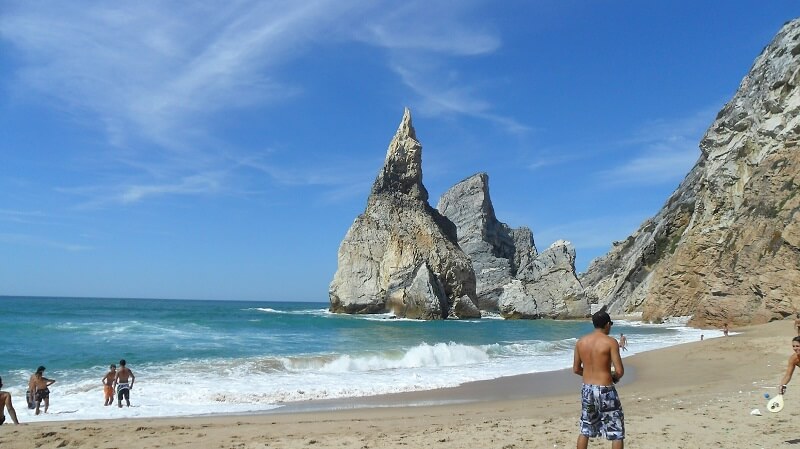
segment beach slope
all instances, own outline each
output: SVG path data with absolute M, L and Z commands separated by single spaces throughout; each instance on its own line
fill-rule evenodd
M 291 448 L 420 448 L 554 448 L 574 447 L 578 432 L 580 379 L 566 370 L 555 374 L 526 376 L 480 383 L 466 394 L 459 390 L 428 392 L 374 399 L 373 405 L 400 405 L 388 407 L 353 408 L 345 401 L 338 403 L 339 409 L 237 416 L 25 423 L 0 427 L 0 447 L 5 448 Z M 624 358 L 629 375 L 619 387 L 626 418 L 626 447 L 656 447 L 666 449 L 749 447 L 762 448 L 799 447 L 800 381 L 796 380 L 788 388 L 785 407 L 779 414 L 766 411 L 765 392 L 773 397 L 791 351 L 790 339 L 795 335 L 792 321 L 781 321 L 735 330 L 739 333 L 726 338 L 709 339 Z M 607 447 L 608 442 L 593 440 L 589 447 Z M 407 406 L 427 401 L 441 405 Z M 760 409 L 762 416 L 751 415 L 752 409 Z M 22 398 L 15 398 L 19 407 L 24 405 Z M 459 399 L 448 403 L 447 397 Z

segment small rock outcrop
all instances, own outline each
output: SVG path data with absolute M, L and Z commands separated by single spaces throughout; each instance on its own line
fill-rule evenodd
M 572 244 L 564 240 L 558 240 L 534 259 L 532 264 L 525 267 L 517 274 L 517 278 L 521 283 L 524 289 L 524 295 L 517 297 L 509 294 L 502 296 L 499 305 L 501 314 L 508 318 L 534 318 L 538 317 L 561 318 L 581 318 L 590 315 L 590 306 L 583 293 L 583 287 L 579 281 L 575 269 L 576 252 Z M 532 298 L 535 302 L 537 311 L 533 314 L 528 313 L 530 305 L 526 298 Z
M 457 245 L 455 225 L 428 204 L 428 193 L 422 182 L 421 145 L 417 140 L 411 119 L 410 110 L 406 109 L 399 127 L 388 148 L 384 165 L 374 183 L 364 213 L 358 216 L 338 249 L 338 268 L 329 289 L 330 311 L 338 313 L 377 313 L 392 312 L 399 317 L 430 319 L 481 317 L 476 305 L 475 276 L 469 259 Z
M 581 279 L 591 303 L 608 304 L 611 312 L 641 312 L 644 320 L 657 320 L 670 316 L 692 316 L 691 325 L 710 326 L 755 324 L 783 318 L 800 309 L 800 18 L 785 25 L 758 57 L 733 98 L 720 112 L 700 143 L 701 154 L 697 163 L 659 213 L 624 241 L 616 243 L 607 255 L 594 261 Z
M 568 242 L 562 241 L 557 242 L 541 254 L 537 253 L 532 234 L 529 228 L 523 227 L 513 229 L 496 218 L 489 193 L 488 176 L 484 173 L 479 173 L 460 182 L 443 194 L 437 206 L 438 210 L 456 225 L 458 244 L 470 258 L 476 275 L 476 293 L 480 310 L 499 312 L 505 318 L 534 318 L 547 317 L 554 318 L 583 317 L 588 315 L 589 307 L 582 294 L 582 288 L 575 274 L 575 250 Z

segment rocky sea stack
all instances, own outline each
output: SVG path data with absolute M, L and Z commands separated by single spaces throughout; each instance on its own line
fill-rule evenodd
M 455 225 L 429 205 L 427 191 L 422 183 L 421 147 L 412 124 L 410 111 L 406 109 L 399 127 L 389 146 L 384 165 L 373 185 L 365 212 L 357 217 L 341 244 L 338 253 L 338 268 L 329 289 L 330 310 L 339 313 L 376 313 L 391 312 L 400 317 L 424 319 L 462 318 L 481 317 L 476 304 L 475 275 L 469 259 L 458 246 Z
M 329 290 L 331 311 L 339 313 L 392 313 L 399 317 L 429 319 L 481 317 L 481 311 L 498 313 L 507 318 L 582 317 L 588 314 L 589 306 L 581 294 L 582 290 L 575 273 L 575 251 L 568 242 L 560 241 L 541 254 L 537 253 L 530 228 L 512 229 L 496 219 L 489 195 L 487 174 L 480 173 L 464 180 L 446 192 L 435 209 L 428 204 L 428 193 L 422 182 L 421 147 L 412 125 L 410 111 L 406 109 L 399 127 L 389 146 L 384 165 L 373 184 L 365 212 L 356 219 L 339 247 L 338 268 Z
M 524 227 L 513 229 L 497 219 L 489 194 L 488 175 L 480 172 L 460 182 L 443 194 L 436 209 L 456 224 L 459 245 L 471 259 L 476 276 L 478 305 L 481 310 L 500 313 L 504 318 L 573 318 L 587 316 L 590 309 L 582 294 L 583 289 L 575 275 L 575 251 L 570 243 L 562 240 L 555 243 L 543 253 L 538 254 L 531 229 Z

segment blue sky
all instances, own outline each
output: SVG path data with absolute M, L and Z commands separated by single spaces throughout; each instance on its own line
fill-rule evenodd
M 800 15 L 800 2 L 792 1 L 483 1 L 267 0 L 204 2 L 2 2 L 0 17 L 0 295 L 18 295 L 327 301 L 328 286 L 336 269 L 338 246 L 355 217 L 361 212 L 405 107 L 409 107 L 423 148 L 423 179 L 434 205 L 448 187 L 477 172 L 488 172 L 497 217 L 511 226 L 530 226 L 540 252 L 557 239 L 568 239 L 576 246 L 579 272 L 657 212 L 699 156 L 698 141 L 782 23 Z

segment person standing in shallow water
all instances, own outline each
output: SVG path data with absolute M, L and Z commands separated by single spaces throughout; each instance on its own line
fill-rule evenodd
M 609 336 L 610 330 L 613 323 L 604 306 L 603 308 L 592 316 L 594 331 L 580 338 L 575 347 L 573 369 L 575 374 L 582 376 L 583 382 L 581 394 L 582 409 L 580 421 L 580 434 L 577 441 L 577 449 L 586 449 L 590 438 L 603 436 L 612 442 L 612 449 L 623 449 L 625 436 L 624 416 L 619 396 L 614 385 L 625 375 L 617 340 Z
M 104 406 L 108 406 L 113 404 L 114 396 L 114 387 L 116 376 L 116 365 L 112 364 L 111 363 L 109 371 L 101 380 L 101 381 L 104 386 Z
M 620 333 L 619 344 L 620 349 L 624 351 L 627 351 L 627 337 L 622 333 Z
M 43 374 L 46 369 L 44 366 L 39 366 L 36 372 L 31 377 L 29 381 L 29 390 L 30 390 L 36 405 L 35 410 L 36 415 L 40 415 L 40 406 L 43 400 L 45 404 L 44 413 L 47 413 L 49 408 L 49 396 L 50 392 L 48 387 L 56 381 L 44 377 Z
M 133 373 L 126 365 L 126 360 L 123 359 L 119 361 L 120 367 L 116 374 L 115 380 L 117 391 L 118 407 L 122 408 L 122 399 L 124 398 L 128 407 L 130 407 L 130 391 L 133 387 L 135 377 Z

